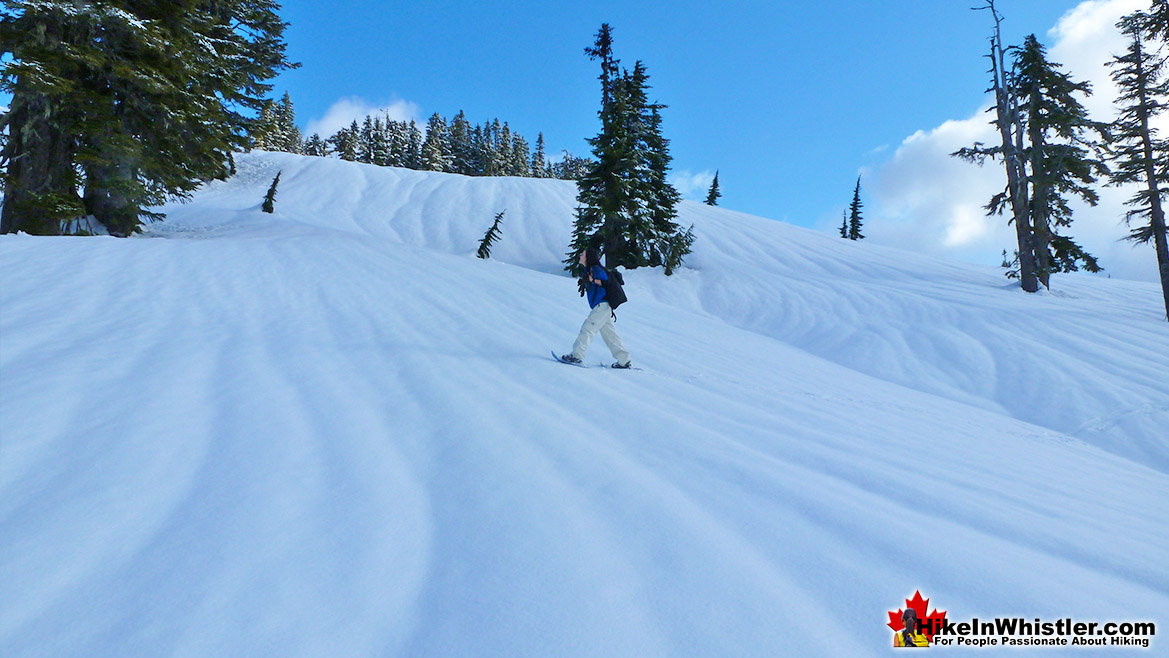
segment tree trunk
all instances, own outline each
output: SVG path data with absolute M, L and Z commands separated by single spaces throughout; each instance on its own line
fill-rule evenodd
M 105 164 L 86 167 L 85 205 L 87 212 L 104 225 L 111 235 L 118 237 L 126 237 L 132 234 L 139 225 L 139 208 L 126 196 L 125 189 L 133 182 L 133 171 L 129 166 L 122 164 L 109 165 Z
M 1011 156 L 1015 164 L 1017 185 L 1014 193 L 1012 209 L 1018 237 L 1021 245 L 1025 245 L 1025 251 L 1020 251 L 1020 275 L 1022 288 L 1028 292 L 1037 292 L 1038 288 L 1037 272 L 1038 268 L 1035 252 L 1035 236 L 1030 217 L 1030 204 L 1029 193 L 1030 179 L 1023 156 L 1025 152 L 1023 136 L 1024 132 L 1021 115 L 1017 102 L 1012 95 L 1008 95 L 1015 142 Z M 1023 254 L 1026 254 L 1026 262 L 1024 265 Z
M 1022 149 L 1013 138 L 1012 132 L 1018 133 L 1018 109 L 1013 103 L 1007 80 L 999 26 L 1000 20 L 991 0 L 989 5 L 996 23 L 991 55 L 996 101 L 996 115 L 1003 146 L 1003 158 L 1008 180 L 1008 189 L 1017 239 L 1021 288 L 1027 292 L 1036 292 L 1038 288 L 1036 277 L 1033 238 L 1029 217 L 1026 174 L 1021 155 Z
M 91 138 L 99 152 L 99 159 L 85 167 L 85 205 L 87 212 L 95 217 L 113 236 L 126 237 L 136 231 L 140 223 L 141 210 L 135 198 L 138 157 L 136 145 L 108 134 Z M 121 120 L 121 109 L 115 115 Z
M 1152 225 L 1156 252 L 1158 261 L 1160 278 L 1167 319 L 1169 319 L 1169 243 L 1167 243 L 1166 227 L 1163 209 L 1158 199 L 1155 203 L 1152 213 Z M 1152 190 L 1157 189 L 1154 183 Z
M 0 211 L 0 233 L 24 232 L 40 235 L 60 235 L 64 224 L 80 216 L 82 211 L 76 190 L 76 175 L 71 162 L 73 138 L 55 126 L 54 108 L 48 96 L 23 89 L 18 79 L 12 100 L 12 106 L 6 120 L 9 138 L 3 153 L 8 165 L 3 207 Z
M 1141 124 L 1141 136 L 1144 155 L 1144 167 L 1148 185 L 1150 202 L 1150 220 L 1158 262 L 1160 279 L 1167 320 L 1169 320 L 1169 244 L 1167 240 L 1164 210 L 1161 201 L 1157 177 L 1156 166 L 1149 122 L 1147 89 L 1144 83 L 1145 73 L 1142 66 L 1140 36 L 1139 32 L 1134 36 L 1137 40 L 1137 56 L 1136 61 L 1137 79 L 1142 81 L 1139 86 L 1139 99 L 1138 112 Z
M 1031 146 L 1031 185 L 1032 189 L 1031 210 L 1031 221 L 1034 238 L 1033 244 L 1037 276 L 1045 288 L 1049 288 L 1051 268 L 1049 247 L 1052 237 L 1047 214 L 1048 185 L 1043 182 L 1042 165 L 1044 138 L 1038 122 L 1038 110 L 1041 101 L 1039 89 L 1035 88 L 1030 91 L 1031 115 L 1029 125 L 1029 135 Z

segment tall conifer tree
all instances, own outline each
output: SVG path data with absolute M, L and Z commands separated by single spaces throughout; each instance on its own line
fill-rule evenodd
M 277 132 L 278 138 L 275 146 L 276 150 L 299 154 L 303 149 L 303 142 L 301 133 L 295 122 L 295 110 L 289 94 L 286 90 L 281 100 L 275 107 L 275 117 L 278 128 Z
M 601 61 L 602 107 L 600 111 L 601 132 L 589 140 L 596 160 L 578 182 L 578 206 L 570 251 L 565 261 L 566 269 L 574 273 L 578 271 L 577 254 L 586 247 L 602 247 L 607 268 L 664 265 L 667 275 L 680 265 L 694 238 L 692 231 L 683 231 L 673 222 L 678 193 L 666 180 L 669 163 L 668 142 L 661 133 L 660 105 L 649 103 L 646 95 L 648 76 L 641 62 L 636 63 L 632 72 L 621 72 L 612 51 L 612 33 L 608 24 L 603 24 L 593 47 L 585 49 L 588 56 Z
M 1169 0 L 1152 0 L 1152 5 L 1149 12 L 1147 22 L 1148 38 L 1151 39 L 1169 40 Z
M 861 229 L 863 223 L 861 209 L 863 205 L 860 199 L 859 193 L 860 189 L 860 178 L 859 175 L 854 192 L 854 196 L 849 208 L 848 233 L 849 240 L 857 240 L 864 239 Z
M 415 121 L 411 120 L 405 129 L 406 143 L 406 148 L 403 160 L 403 166 L 412 169 L 422 169 L 422 154 L 423 136 L 421 131 L 417 126 Z
M 83 175 L 62 185 L 65 200 L 76 199 L 77 186 L 85 185 L 85 208 L 117 236 L 138 230 L 140 219 L 156 217 L 143 207 L 188 194 L 202 179 L 223 176 L 232 149 L 246 147 L 250 120 L 237 110 L 259 110 L 270 87 L 262 82 L 286 67 L 280 35 L 285 25 L 275 14 L 276 4 L 262 0 L 225 0 L 212 8 L 206 4 L 114 1 L 101 3 L 80 1 L 69 3 L 11 1 L 0 20 L 0 41 L 13 60 L 3 71 L 3 88 L 13 92 L 12 110 L 3 119 L 22 138 L 6 144 L 4 160 L 21 163 L 8 171 L 11 190 L 5 199 L 7 221 L 0 220 L 3 230 L 24 230 L 17 226 L 39 214 L 33 207 L 17 208 L 32 199 L 23 194 L 34 164 L 45 159 L 34 151 L 53 153 Z M 47 120 L 52 126 L 13 125 L 26 120 L 24 109 L 41 103 L 46 113 L 27 115 L 34 121 Z M 60 206 L 51 194 L 32 206 Z M 60 133 L 68 136 L 54 145 L 43 137 Z M 38 232 L 60 232 L 49 221 Z
M 1012 214 L 1008 223 L 1014 225 L 1016 233 L 1020 285 L 1025 292 L 1034 292 L 1038 290 L 1037 264 L 1034 245 L 1035 239 L 1030 220 L 1029 189 L 1023 143 L 1024 139 L 1022 116 L 1019 110 L 1018 95 L 1014 92 L 1012 78 L 1006 66 L 1005 56 L 1007 51 L 1001 36 L 1002 17 L 997 11 L 993 0 L 986 0 L 986 5 L 975 10 L 989 10 L 994 22 L 989 55 L 995 104 L 988 112 L 994 112 L 992 123 L 999 130 L 1000 144 L 989 147 L 977 141 L 972 147 L 963 147 L 951 155 L 982 166 L 988 158 L 1001 161 L 1006 175 L 1005 189 L 992 197 L 986 207 L 988 215 L 999 215 L 1009 208 Z
M 547 177 L 547 168 L 544 137 L 542 132 L 539 132 L 536 144 L 536 149 L 532 156 L 530 165 L 531 175 L 538 178 Z
M 451 171 L 458 174 L 471 175 L 475 173 L 473 162 L 474 156 L 473 151 L 471 127 L 464 112 L 460 110 L 450 124 L 449 137 L 451 152 Z
M 77 212 L 77 188 L 85 185 L 85 208 L 117 236 L 137 231 L 142 218 L 156 218 L 144 207 L 189 194 L 202 180 L 223 176 L 231 150 L 246 147 L 252 121 L 240 111 L 259 111 L 270 88 L 264 81 L 292 65 L 284 58 L 283 28 L 274 0 L 222 0 L 213 4 L 123 0 L 59 3 L 11 0 L 0 18 L 0 43 L 11 60 L 0 75 L 3 89 L 13 94 L 11 111 L 2 118 L 12 135 L 4 150 L 9 185 L 0 229 L 60 233 L 63 213 Z M 62 163 L 74 174 L 60 177 Z
M 1120 92 L 1118 100 L 1121 112 L 1114 124 L 1110 139 L 1114 162 L 1109 182 L 1114 185 L 1136 184 L 1141 187 L 1127 203 L 1132 208 L 1124 219 L 1132 226 L 1133 219 L 1146 219 L 1145 223 L 1133 227 L 1128 239 L 1141 243 L 1154 243 L 1166 314 L 1169 319 L 1169 245 L 1167 241 L 1165 207 L 1169 194 L 1169 141 L 1159 135 L 1150 122 L 1169 108 L 1169 82 L 1167 56 L 1154 45 L 1151 49 L 1147 41 L 1159 28 L 1148 14 L 1137 12 L 1123 18 L 1117 25 L 1129 39 L 1127 53 L 1113 58 L 1108 64 L 1113 67 L 1112 76 Z
M 1091 120 L 1076 95 L 1090 96 L 1090 85 L 1085 82 L 1076 82 L 1060 70 L 1061 65 L 1048 60 L 1045 49 L 1033 35 L 1028 35 L 1022 48 L 1015 51 L 1015 71 L 1013 87 L 1025 120 L 1027 143 L 1024 155 L 1030 167 L 1030 219 L 1034 237 L 1034 248 L 1040 282 L 1049 287 L 1050 273 L 1075 271 L 1082 267 L 1092 273 L 1101 269 L 1094 257 L 1061 231 L 1072 224 L 1072 213 L 1067 195 L 1074 195 L 1093 207 L 1098 201 L 1098 194 L 1091 188 L 1099 175 L 1108 175 L 1107 167 L 1096 154 L 1098 148 L 1091 140 L 1091 131 L 1102 137 L 1106 132 L 1104 125 Z

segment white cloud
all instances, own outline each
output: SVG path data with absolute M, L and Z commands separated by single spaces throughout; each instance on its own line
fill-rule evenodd
M 370 102 L 355 96 L 338 99 L 328 110 L 322 118 L 310 120 L 305 126 L 303 133 L 307 136 L 317 133 L 323 138 L 327 138 L 342 129 L 349 126 L 355 120 L 360 124 L 367 115 L 386 116 L 393 120 L 400 121 L 420 120 L 421 110 L 417 104 L 409 101 L 401 100 L 380 104 Z
M 692 173 L 687 170 L 679 170 L 668 180 L 684 198 L 698 198 L 705 199 L 714 178 L 715 172 L 708 170 L 697 173 Z
M 948 121 L 930 131 L 919 131 L 905 139 L 886 162 L 876 166 L 861 184 L 871 200 L 865 226 L 867 236 L 873 241 L 974 262 L 998 265 L 1003 249 L 1014 249 L 1014 230 L 1002 216 L 986 217 L 984 207 L 992 195 L 1004 188 L 1006 179 L 999 164 L 988 162 L 981 168 L 949 156 L 957 149 L 981 141 L 990 145 L 1000 141 L 996 129 L 988 123 L 991 117 L 984 112 L 990 100 L 971 118 Z M 1095 94 L 1084 103 L 1095 120 L 1111 121 L 1117 113 L 1111 104 L 1116 92 L 1105 63 L 1125 49 L 1124 37 L 1113 27 L 1120 17 L 1147 5 L 1140 0 L 1091 0 L 1069 11 L 1047 35 L 1049 58 L 1060 63 L 1073 79 L 1090 81 Z M 1129 233 L 1122 220 L 1131 189 L 1103 188 L 1103 181 L 1096 187 L 1102 199 L 1096 208 L 1076 204 L 1074 222 L 1068 233 L 1094 255 L 1112 276 L 1157 281 L 1155 254 L 1151 246 L 1118 241 Z M 1159 128 L 1169 130 L 1169 117 L 1161 116 Z

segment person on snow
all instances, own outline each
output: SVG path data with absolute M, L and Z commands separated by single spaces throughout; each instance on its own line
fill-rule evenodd
M 584 322 L 570 354 L 562 356 L 561 360 L 572 363 L 581 363 L 596 332 L 600 332 L 603 339 L 616 361 L 611 367 L 624 369 L 631 367 L 631 359 L 615 329 L 614 322 L 614 314 L 606 298 L 607 292 L 603 284 L 610 276 L 600 264 L 600 254 L 598 248 L 590 247 L 579 254 L 579 263 L 586 269 L 582 278 L 582 295 L 587 295 L 587 299 L 592 310 Z

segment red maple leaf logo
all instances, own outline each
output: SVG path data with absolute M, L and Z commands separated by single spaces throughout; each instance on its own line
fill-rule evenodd
M 926 612 L 928 607 L 929 599 L 923 599 L 919 591 L 915 591 L 914 599 L 905 599 L 906 606 L 916 612 L 918 620 L 922 621 L 921 628 L 922 632 L 932 643 L 935 633 L 942 628 L 947 611 L 934 611 L 927 616 Z M 902 616 L 905 608 L 899 608 L 896 612 L 888 611 L 889 621 L 888 626 L 897 633 L 905 628 Z

